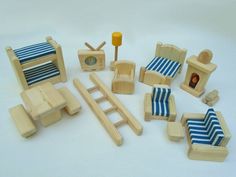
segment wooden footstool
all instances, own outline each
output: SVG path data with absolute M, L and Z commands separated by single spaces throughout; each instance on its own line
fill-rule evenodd
M 167 131 L 169 139 L 173 141 L 179 141 L 184 138 L 184 131 L 181 123 L 177 122 L 168 122 L 167 125 Z

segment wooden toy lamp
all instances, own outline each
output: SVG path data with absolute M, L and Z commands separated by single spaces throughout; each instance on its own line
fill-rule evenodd
M 204 88 L 209 78 L 211 73 L 216 69 L 217 65 L 216 65 L 210 62 L 213 56 L 212 52 L 210 50 L 206 49 L 207 50 L 203 50 L 198 56 L 191 56 L 187 61 L 188 67 L 185 79 L 181 86 L 182 89 L 197 97 L 201 96 L 204 92 Z
M 113 32 L 112 35 L 112 45 L 116 47 L 115 48 L 114 61 L 111 62 L 111 70 L 114 70 L 114 63 L 117 61 L 118 57 L 118 47 L 122 45 L 122 33 L 120 32 Z
M 104 50 L 101 50 L 101 48 L 107 43 L 104 41 L 96 48 L 92 47 L 89 43 L 85 42 L 85 45 L 91 50 L 85 49 L 87 50 L 78 50 L 78 55 L 80 62 L 82 70 L 85 71 L 103 70 L 105 67 L 105 55 Z

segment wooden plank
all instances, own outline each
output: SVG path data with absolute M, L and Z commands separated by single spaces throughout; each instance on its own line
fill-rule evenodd
M 80 93 L 88 104 L 92 110 L 98 118 L 99 120 L 102 124 L 108 133 L 117 145 L 121 145 L 123 141 L 123 139 L 122 137 L 116 128 L 113 124 L 107 117 L 104 112 L 103 112 L 99 106 L 94 100 L 82 83 L 77 79 L 74 79 L 73 81 L 74 85 L 76 88 Z
M 115 123 L 114 122 L 114 126 L 118 128 L 119 127 L 123 125 L 127 124 L 127 120 L 123 119 L 119 121 Z
M 21 104 L 9 109 L 9 111 L 13 120 L 14 120 L 16 126 L 21 135 L 22 136 L 26 138 L 34 134 L 37 130 L 36 126 L 34 124 L 22 105 Z
M 102 96 L 96 99 L 94 100 L 98 103 L 100 103 L 107 100 L 106 96 Z
M 90 74 L 90 79 L 98 86 L 100 91 L 105 95 L 106 95 L 108 100 L 113 104 L 111 105 L 115 105 L 119 111 L 123 113 L 123 114 L 127 120 L 129 125 L 132 129 L 137 135 L 141 135 L 143 129 L 141 125 L 134 117 L 121 103 L 118 99 L 104 84 L 98 77 L 95 73 L 91 73 L 93 74 Z
M 112 107 L 105 110 L 104 111 L 105 114 L 109 114 L 116 111 L 117 109 L 117 107 L 113 107 L 115 106 Z
M 93 87 L 87 89 L 88 92 L 91 93 L 92 93 L 98 90 L 98 87 L 97 86 L 93 86 Z
M 70 115 L 73 115 L 77 113 L 81 110 L 81 106 L 79 102 L 75 97 L 70 91 L 68 88 L 64 87 L 57 90 L 59 90 L 59 91 L 66 101 L 66 105 L 65 108 L 66 112 Z

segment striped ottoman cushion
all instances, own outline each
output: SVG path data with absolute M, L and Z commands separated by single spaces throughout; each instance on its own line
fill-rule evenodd
M 155 115 L 168 117 L 170 113 L 169 108 L 169 97 L 171 93 L 171 89 L 170 88 L 154 87 L 152 93 L 152 115 Z
M 54 54 L 56 53 L 55 49 L 51 46 L 52 45 L 46 42 L 42 42 L 44 43 L 40 43 L 28 46 L 22 48 L 16 49 L 14 51 L 16 55 L 19 59 L 20 63 L 22 64 L 30 60 L 36 59 L 36 58 L 44 56 L 50 54 Z
M 173 78 L 176 74 L 178 70 L 181 65 L 179 62 L 175 61 L 173 61 L 169 59 L 162 57 L 155 57 L 146 67 L 147 70 L 156 71 L 160 73 L 165 76 L 171 77 Z
M 45 63 L 41 65 L 39 65 L 37 66 L 23 71 L 25 75 L 26 80 L 29 86 L 33 84 L 52 77 L 59 75 L 60 73 L 57 67 L 51 62 L 47 62 L 49 63 Z
M 224 134 L 219 122 L 219 121 L 215 112 L 214 109 L 210 108 L 207 112 L 204 119 L 202 120 L 189 119 L 187 122 L 188 129 L 190 134 L 191 143 L 194 144 L 205 144 L 217 146 L 220 145 L 221 142 L 224 137 Z

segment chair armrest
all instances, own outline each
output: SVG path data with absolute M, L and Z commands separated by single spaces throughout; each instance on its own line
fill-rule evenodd
M 170 114 L 168 122 L 169 121 L 175 121 L 177 115 L 176 110 L 176 108 L 175 99 L 173 95 L 170 95 L 169 100 L 169 106 Z
M 182 115 L 181 122 L 182 126 L 185 126 L 187 120 L 190 119 L 194 119 L 199 120 L 204 119 L 205 115 L 206 114 L 194 113 L 185 113 Z

